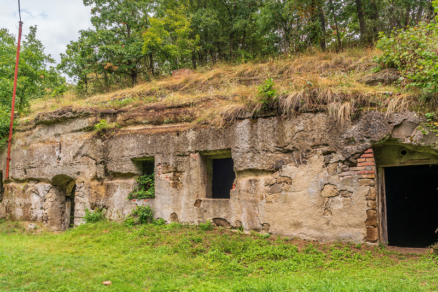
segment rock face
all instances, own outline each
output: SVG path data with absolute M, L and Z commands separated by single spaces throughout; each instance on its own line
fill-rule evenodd
M 359 81 L 368 85 L 379 85 L 377 84 L 387 85 L 391 84 L 398 80 L 400 78 L 400 74 L 398 73 L 397 69 L 391 68 L 389 68 L 373 74 L 365 76 Z
M 430 145 L 424 145 L 424 141 L 415 127 L 422 122 L 411 113 L 388 116 L 375 112 L 368 112 L 350 124 L 340 125 L 323 113 L 298 115 L 290 118 L 268 117 L 255 120 L 243 119 L 226 128 L 211 128 L 189 129 L 186 124 L 154 126 L 138 126 L 116 129 L 112 135 L 102 137 L 88 131 L 96 122 L 94 118 L 81 114 L 71 119 L 58 118 L 54 123 L 44 122 L 18 133 L 12 152 L 10 180 L 4 183 L 3 199 L 0 203 L 0 218 L 43 222 L 52 231 L 66 230 L 71 224 L 78 225 L 82 223 L 86 208 L 91 210 L 97 208 L 105 209 L 105 216 L 111 220 L 122 220 L 138 205 L 149 205 L 155 209 L 154 216 L 170 222 L 199 223 L 209 220 L 226 228 L 240 228 L 323 241 L 330 241 L 375 242 L 379 240 L 379 214 L 376 172 L 380 160 L 384 164 L 396 163 L 420 157 L 437 162 L 438 156 Z M 215 199 L 211 188 L 212 176 L 220 174 L 211 171 L 211 159 L 233 158 L 235 179 L 228 198 Z M 135 178 L 143 174 L 145 162 L 153 163 L 155 175 L 155 199 L 139 200 L 127 200 L 128 195 L 137 185 Z M 397 153 L 404 147 L 410 150 L 409 155 L 399 158 Z M 0 162 L 5 167 L 5 152 Z

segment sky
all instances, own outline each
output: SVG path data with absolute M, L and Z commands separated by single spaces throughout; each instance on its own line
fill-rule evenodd
M 72 40 L 77 40 L 79 36 L 79 30 L 91 27 L 91 8 L 83 6 L 83 0 L 20 0 L 21 4 L 21 16 L 23 23 L 23 36 L 29 32 L 29 27 L 37 25 L 37 38 L 42 42 L 45 47 L 45 54 L 51 54 L 58 64 L 60 60 L 59 54 L 65 51 L 67 45 Z M 18 12 L 18 0 L 0 0 L 0 28 L 6 28 L 17 37 L 18 34 L 18 23 L 19 19 Z

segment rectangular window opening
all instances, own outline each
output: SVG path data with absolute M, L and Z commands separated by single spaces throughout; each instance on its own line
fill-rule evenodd
M 219 199 L 230 199 L 230 194 L 232 189 L 234 189 L 234 183 L 236 176 L 234 170 L 234 163 L 231 157 L 231 152 L 232 151 L 228 150 L 221 151 L 203 154 L 204 161 L 206 173 L 205 172 L 206 182 L 206 198 Z
M 137 179 L 138 185 L 135 190 L 130 193 L 128 199 L 151 199 L 155 198 L 155 161 L 154 157 L 145 157 L 141 158 L 133 159 L 133 160 L 139 171 L 138 173 L 139 177 Z

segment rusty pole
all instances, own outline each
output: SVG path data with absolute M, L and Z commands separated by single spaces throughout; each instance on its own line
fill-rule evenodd
M 13 93 L 12 99 L 11 114 L 11 118 L 9 135 L 8 144 L 7 163 L 6 166 L 6 174 L 5 179 L 8 180 L 9 178 L 9 168 L 11 157 L 10 158 L 11 150 L 11 145 L 13 129 L 14 116 L 16 91 L 17 84 L 18 68 L 19 64 L 20 48 L 22 29 L 23 22 L 20 19 L 19 24 L 19 31 L 17 47 L 16 59 L 15 72 L 14 80 Z

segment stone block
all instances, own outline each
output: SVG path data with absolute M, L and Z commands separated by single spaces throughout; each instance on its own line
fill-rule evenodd
M 326 184 L 321 192 L 321 196 L 325 198 L 334 197 L 338 195 L 339 195 L 339 193 L 335 185 L 328 184 L 327 185 Z
M 362 186 L 373 186 L 375 185 L 375 181 L 372 179 L 359 179 L 359 185 Z
M 376 242 L 378 239 L 378 228 L 374 227 L 367 227 L 367 232 L 366 241 L 371 242 Z
M 367 200 L 374 200 L 375 202 L 376 198 L 376 188 L 372 187 L 369 190 L 369 191 L 366 197 Z
M 343 165 L 341 168 L 342 172 L 346 172 L 350 170 L 350 167 L 346 165 Z
M 401 124 L 394 127 L 392 132 L 392 136 L 393 138 L 404 139 L 412 135 L 412 134 L 418 125 L 419 124 L 409 121 L 403 121 Z
M 333 175 L 337 173 L 337 171 L 338 165 L 335 163 L 331 164 L 330 163 L 327 167 L 327 171 L 329 175 Z
M 345 190 L 343 190 L 339 192 L 341 196 L 342 195 L 344 197 L 351 197 L 352 194 L 353 193 Z
M 291 185 L 292 183 L 292 179 L 289 177 L 281 177 L 277 178 L 277 183 L 280 184 L 284 183 L 285 184 Z
M 365 222 L 366 226 L 378 227 L 377 226 L 377 211 L 375 210 L 368 210 L 366 211 L 367 215 L 367 218 Z
M 274 184 L 274 185 L 270 187 L 269 192 L 269 193 L 273 194 L 274 193 L 280 193 L 282 190 L 282 185 L 278 184 Z

